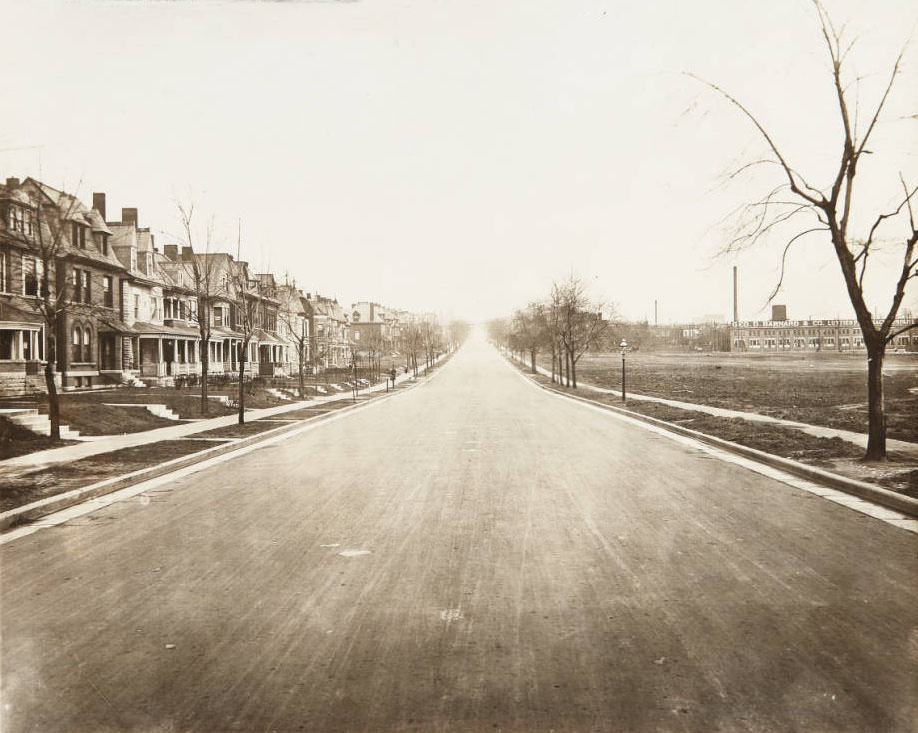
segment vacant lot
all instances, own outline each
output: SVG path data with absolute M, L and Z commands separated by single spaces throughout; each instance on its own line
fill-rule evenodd
M 633 352 L 626 356 L 626 384 L 629 392 L 768 415 L 790 420 L 861 432 L 867 429 L 866 359 L 864 355 L 819 354 L 803 355 L 750 355 L 685 353 L 671 354 Z M 891 354 L 884 366 L 888 434 L 890 438 L 918 442 L 918 356 Z M 617 390 L 621 388 L 621 357 L 619 353 L 586 355 L 578 363 L 578 381 Z M 550 369 L 550 359 L 543 358 L 540 365 Z

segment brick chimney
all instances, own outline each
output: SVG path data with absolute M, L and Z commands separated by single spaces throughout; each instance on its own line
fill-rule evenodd
M 183 246 L 181 249 L 181 254 L 182 260 L 191 260 L 193 256 L 193 251 L 192 247 L 188 246 Z
M 20 179 L 15 177 L 8 177 L 6 180 L 6 186 L 13 188 L 19 187 L 20 183 Z
M 133 224 L 136 228 L 138 221 L 138 208 L 122 208 L 122 224 Z
M 93 208 L 97 210 L 104 222 L 106 218 L 106 194 L 103 192 L 93 192 Z
M 178 261 L 178 245 L 172 244 L 164 245 L 164 255 L 168 258 L 173 261 Z

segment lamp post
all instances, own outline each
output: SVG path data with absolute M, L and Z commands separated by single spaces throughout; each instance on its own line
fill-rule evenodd
M 625 363 L 627 346 L 628 346 L 626 341 L 623 337 L 620 343 L 622 362 L 621 394 L 622 403 L 626 402 L 626 367 Z

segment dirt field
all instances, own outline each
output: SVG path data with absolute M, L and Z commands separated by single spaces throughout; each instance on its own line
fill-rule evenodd
M 752 355 L 685 353 L 670 354 L 633 352 L 626 356 L 626 385 L 629 392 L 758 413 L 791 420 L 866 433 L 867 420 L 866 397 L 866 357 L 862 355 L 823 354 L 799 355 Z M 884 366 L 884 384 L 889 438 L 918 442 L 918 355 L 890 354 Z M 621 357 L 619 353 L 584 355 L 577 366 L 578 382 L 616 389 L 621 388 Z M 550 369 L 550 359 L 541 358 L 541 365 Z

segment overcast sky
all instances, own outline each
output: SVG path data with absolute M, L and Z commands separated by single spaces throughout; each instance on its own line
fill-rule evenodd
M 0 130 L 0 175 L 41 177 L 90 201 L 93 190 L 108 193 L 108 219 L 118 219 L 121 206 L 138 206 L 142 225 L 154 228 L 159 246 L 176 240 L 176 200 L 190 201 L 216 221 L 221 248 L 235 253 L 237 217 L 242 219 L 242 259 L 347 303 L 365 299 L 476 320 L 502 314 L 548 292 L 552 281 L 575 271 L 626 317 L 653 319 L 656 298 L 661 323 L 732 312 L 732 265 L 740 267 L 740 318 L 765 318 L 786 231 L 734 259 L 713 257 L 731 231 L 723 219 L 739 202 L 760 196 L 781 181 L 763 173 L 724 185 L 724 173 L 764 151 L 754 129 L 737 111 L 683 72 L 693 72 L 730 90 L 761 117 L 795 166 L 824 186 L 838 157 L 839 124 L 816 16 L 808 0 L 663 0 L 625 3 L 608 0 L 363 0 L 359 2 L 0 2 L 5 31 L 0 56 L 5 71 Z M 862 230 L 901 193 L 897 172 L 918 183 L 918 118 L 918 65 L 918 40 L 909 51 L 889 109 L 864 166 L 857 226 Z M 860 38 L 849 60 L 861 80 L 862 114 L 875 101 L 902 43 L 917 32 L 914 0 L 825 0 L 834 19 Z M 840 274 L 824 238 L 813 236 L 792 252 L 779 303 L 787 303 L 790 318 L 849 316 Z M 888 304 L 892 275 L 887 267 L 872 283 L 871 306 Z M 905 220 L 884 230 L 890 245 L 905 232 Z M 906 304 L 918 312 L 914 287 Z

